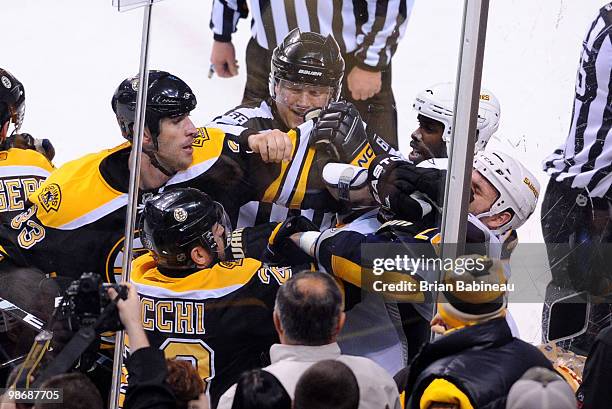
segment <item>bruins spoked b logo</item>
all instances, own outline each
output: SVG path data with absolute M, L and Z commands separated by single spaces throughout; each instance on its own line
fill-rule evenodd
M 52 183 L 45 186 L 39 194 L 38 197 L 40 203 L 44 210 L 48 212 L 52 210 L 56 211 L 59 209 L 61 202 L 61 190 L 59 185 L 55 183 Z
M 186 210 L 182 208 L 176 208 L 173 213 L 174 219 L 179 222 L 183 222 L 188 218 L 188 214 Z

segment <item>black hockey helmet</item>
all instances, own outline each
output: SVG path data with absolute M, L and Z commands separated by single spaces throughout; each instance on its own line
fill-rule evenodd
M 152 135 L 155 146 L 157 149 L 157 137 L 159 133 L 159 122 L 162 118 L 175 117 L 187 114 L 195 108 L 197 103 L 196 98 L 189 86 L 179 78 L 165 71 L 151 70 L 149 74 L 145 123 Z M 111 103 L 124 137 L 131 141 L 133 137 L 139 79 L 135 76 L 122 81 L 113 95 Z
M 336 101 L 340 94 L 345 64 L 338 45 L 334 38 L 330 35 L 326 37 L 314 32 L 302 32 L 297 28 L 290 32 L 274 50 L 272 55 L 269 82 L 270 95 L 275 99 L 275 86 L 278 80 L 282 79 L 295 83 L 302 83 L 323 86 L 328 86 L 332 87 L 331 100 Z
M 18 132 L 22 124 L 25 112 L 25 90 L 23 84 L 18 80 L 9 72 L 1 68 L 0 69 L 0 127 L 4 125 L 8 120 L 14 124 L 15 128 L 14 132 Z
M 195 246 L 200 245 L 209 250 L 217 261 L 218 247 L 214 239 L 213 228 L 218 222 L 224 229 L 224 242 L 232 231 L 229 219 L 222 205 L 212 199 L 206 194 L 194 188 L 179 188 L 158 194 L 146 201 L 141 220 L 141 239 L 145 247 L 152 251 L 156 254 L 159 266 L 175 269 L 184 269 L 196 267 L 190 256 L 190 252 Z

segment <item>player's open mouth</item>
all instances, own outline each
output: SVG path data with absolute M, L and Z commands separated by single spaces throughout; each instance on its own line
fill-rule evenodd
M 193 148 L 192 145 L 187 145 L 182 148 L 185 152 L 190 154 L 193 152 Z
M 413 161 L 414 162 L 418 160 L 422 160 L 426 158 L 422 149 L 422 143 L 414 139 L 412 139 L 410 143 L 410 148 L 411 146 L 412 150 L 409 154 L 409 160 Z

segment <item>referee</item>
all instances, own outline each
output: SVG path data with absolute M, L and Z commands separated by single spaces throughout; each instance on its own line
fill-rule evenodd
M 544 168 L 550 178 L 542 206 L 542 228 L 552 274 L 552 281 L 547 288 L 544 315 L 544 329 L 547 321 L 548 304 L 559 297 L 572 292 L 585 290 L 594 295 L 606 295 L 609 291 L 612 275 L 612 255 L 608 248 L 608 243 L 612 242 L 611 216 L 612 212 L 612 136 L 610 132 L 612 124 L 612 54 L 612 2 L 601 8 L 595 20 L 591 23 L 583 44 L 576 84 L 576 90 L 570 131 L 565 143 L 543 162 Z M 585 334 L 561 345 L 581 354 L 586 354 L 600 329 L 610 325 L 610 304 L 599 303 L 591 307 L 589 325 Z
M 300 28 L 301 32 L 312 31 L 325 35 L 332 34 L 340 46 L 346 65 L 341 97 L 354 103 L 371 131 L 381 136 L 396 149 L 398 148 L 397 119 L 394 96 L 391 86 L 392 77 L 391 60 L 404 33 L 414 0 L 250 0 L 252 20 L 251 25 L 252 36 L 246 50 L 247 79 L 242 104 L 264 100 L 269 94 L 268 81 L 272 51 L 293 28 Z M 231 77 L 237 75 L 237 70 L 234 47 L 230 37 L 236 30 L 238 20 L 247 16 L 249 10 L 246 0 L 214 0 L 210 24 L 214 37 L 211 59 L 213 70 L 221 77 Z

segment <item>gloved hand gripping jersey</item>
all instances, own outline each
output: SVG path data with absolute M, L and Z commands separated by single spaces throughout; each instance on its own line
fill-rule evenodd
M 396 218 L 412 221 L 419 220 L 432 211 L 433 206 L 441 207 L 443 198 L 442 189 L 445 183 L 446 171 L 430 168 L 420 168 L 399 157 L 390 155 L 378 155 L 369 167 L 368 176 L 371 193 L 377 202 L 386 210 L 394 214 Z
M 284 222 L 278 224 L 271 234 L 268 240 L 268 244 L 262 260 L 268 264 L 288 264 L 292 265 L 301 264 L 306 264 L 312 261 L 312 258 L 304 253 L 290 238 L 292 234 L 313 231 L 319 231 L 319 228 L 311 221 L 303 216 L 295 216 L 287 218 Z

